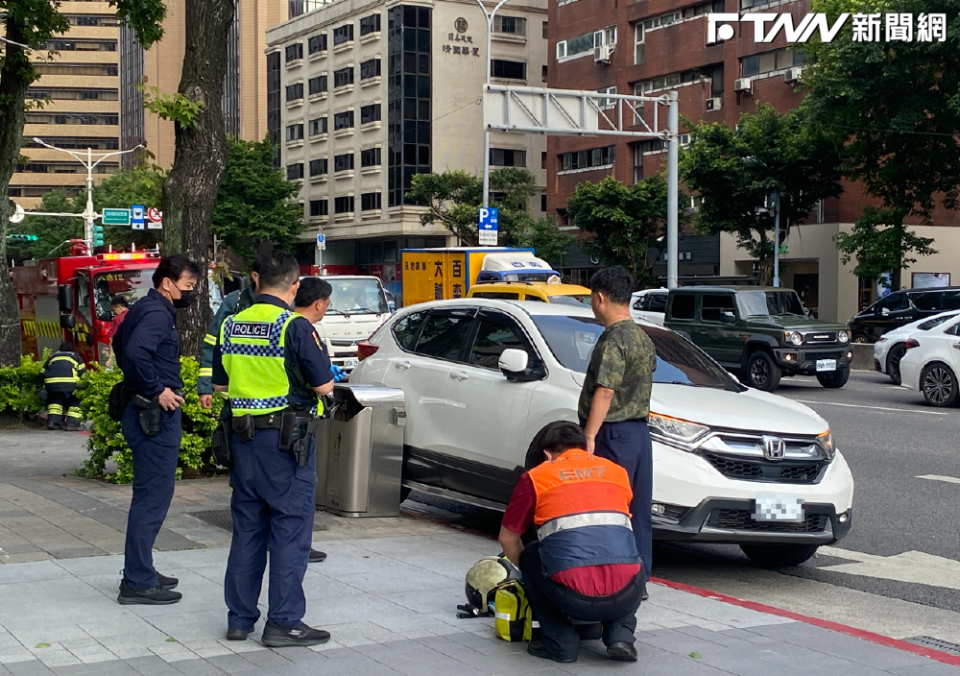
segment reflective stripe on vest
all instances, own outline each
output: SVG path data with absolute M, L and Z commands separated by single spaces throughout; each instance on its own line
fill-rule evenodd
M 597 512 L 576 514 L 560 517 L 546 523 L 538 529 L 538 538 L 542 541 L 551 535 L 561 531 L 590 526 L 600 526 L 604 525 L 625 527 L 632 530 L 632 525 L 627 514 L 612 512 Z
M 287 407 L 290 384 L 285 365 L 284 343 L 287 329 L 291 321 L 300 315 L 268 303 L 259 303 L 227 319 L 221 327 L 221 349 L 223 365 L 229 378 L 228 393 L 234 414 L 241 415 L 247 414 L 260 415 L 282 410 Z
M 62 353 L 55 353 L 48 362 L 44 371 L 44 383 L 48 385 L 55 384 L 77 384 L 80 379 L 80 371 L 82 371 L 82 362 L 78 361 L 68 354 Z

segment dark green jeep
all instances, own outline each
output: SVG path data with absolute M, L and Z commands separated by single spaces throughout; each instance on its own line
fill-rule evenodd
M 852 356 L 849 331 L 844 325 L 821 321 L 808 316 L 795 290 L 772 287 L 678 287 L 670 291 L 663 325 L 682 333 L 730 371 L 737 373 L 747 386 L 770 392 L 776 390 L 782 376 L 815 375 L 823 387 L 840 388 L 848 381 Z

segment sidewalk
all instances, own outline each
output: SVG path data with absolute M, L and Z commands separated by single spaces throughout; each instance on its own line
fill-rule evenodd
M 238 674 L 268 670 L 279 675 L 361 675 L 472 676 L 501 674 L 582 675 L 616 673 L 656 676 L 771 676 L 791 674 L 825 676 L 960 676 L 960 669 L 911 652 L 877 644 L 802 622 L 662 585 L 650 585 L 651 600 L 641 607 L 638 631 L 639 665 L 610 663 L 599 642 L 585 643 L 577 664 L 560 665 L 526 656 L 524 643 L 510 644 L 494 638 L 491 619 L 456 619 L 456 605 L 463 602 L 463 572 L 482 556 L 498 553 L 496 542 L 427 522 L 417 522 L 425 534 L 316 542 L 330 555 L 325 563 L 311 565 L 304 581 L 308 602 L 307 623 L 330 630 L 332 642 L 314 649 L 265 649 L 257 640 L 263 623 L 247 642 L 224 641 L 225 621 L 222 587 L 227 551 L 221 548 L 156 553 L 157 567 L 165 574 L 178 576 L 184 600 L 175 606 L 120 606 L 115 601 L 121 556 L 106 556 L 12 564 L 0 568 L 0 674 L 25 675 L 55 674 L 72 675 Z

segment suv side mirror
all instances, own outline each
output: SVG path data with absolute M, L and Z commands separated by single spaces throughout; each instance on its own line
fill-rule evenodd
M 65 329 L 70 330 L 74 329 L 76 324 L 76 319 L 75 315 L 71 314 L 62 314 L 59 319 L 61 328 Z
M 723 311 L 720 316 L 721 323 L 726 324 L 735 324 L 737 320 L 736 316 L 733 312 L 729 311 Z
M 498 367 L 508 380 L 520 380 L 528 366 L 529 360 L 529 356 L 525 350 L 509 348 L 502 351 L 498 361 Z
M 882 316 L 884 316 L 885 317 L 890 315 L 890 311 L 888 308 L 884 307 L 881 311 Z
M 58 296 L 59 310 L 64 313 L 73 311 L 73 292 L 71 285 L 64 284 L 58 286 Z

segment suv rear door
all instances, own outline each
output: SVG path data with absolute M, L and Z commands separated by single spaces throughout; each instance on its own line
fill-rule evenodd
M 699 316 L 700 320 L 693 334 L 695 343 L 724 365 L 730 367 L 740 367 L 742 359 L 743 344 L 740 336 L 741 332 L 737 325 L 740 319 L 735 296 L 733 293 L 708 293 L 701 294 Z

